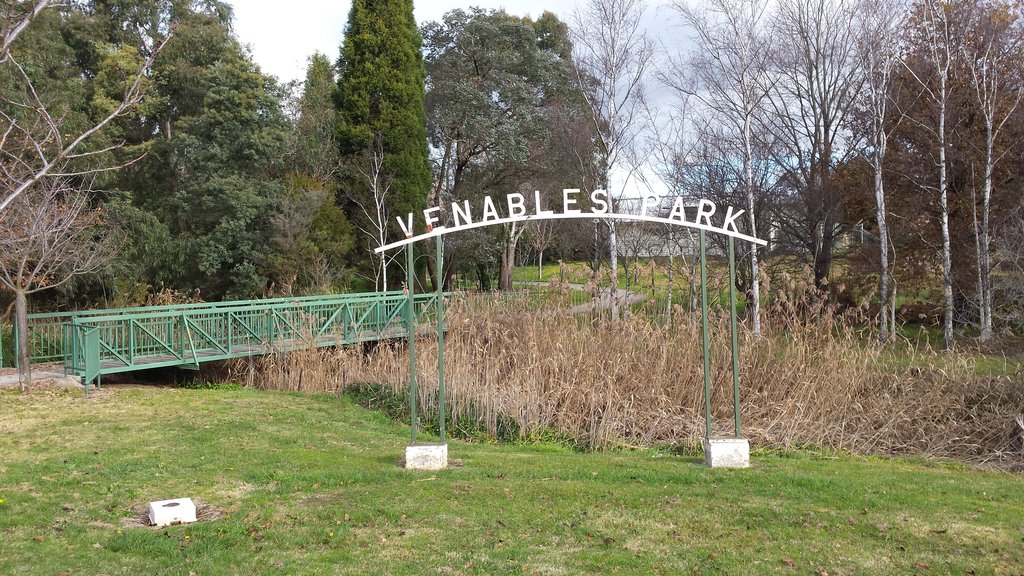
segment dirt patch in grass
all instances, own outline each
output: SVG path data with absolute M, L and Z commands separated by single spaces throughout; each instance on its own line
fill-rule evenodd
M 136 505 L 131 508 L 132 514 L 121 519 L 121 525 L 126 528 L 145 528 L 156 529 L 167 528 L 153 526 L 150 522 L 148 511 L 148 505 Z M 212 506 L 203 504 L 199 502 L 194 502 L 196 505 L 196 512 L 197 522 L 206 522 L 218 520 L 228 515 L 228 512 Z

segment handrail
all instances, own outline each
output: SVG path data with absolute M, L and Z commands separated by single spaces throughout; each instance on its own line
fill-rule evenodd
M 29 320 L 38 320 L 90 316 L 100 316 L 139 312 L 145 313 L 176 312 L 181 310 L 234 308 L 255 305 L 268 305 L 322 301 L 327 302 L 335 300 L 349 300 L 363 298 L 373 299 L 383 296 L 403 296 L 403 291 L 387 291 L 389 292 L 335 294 L 315 296 L 289 297 L 213 302 L 204 302 L 169 305 L 149 306 L 118 308 L 106 308 L 59 312 L 35 313 L 28 314 Z

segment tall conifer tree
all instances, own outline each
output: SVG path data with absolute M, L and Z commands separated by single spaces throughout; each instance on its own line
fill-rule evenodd
M 412 0 L 353 0 L 339 62 L 340 75 L 336 97 L 338 112 L 338 141 L 342 157 L 353 167 L 352 176 L 342 183 L 346 193 L 361 201 L 369 192 L 365 183 L 359 181 L 355 166 L 373 152 L 377 141 L 383 154 L 383 170 L 390 181 L 389 210 L 392 214 L 403 214 L 423 208 L 431 182 L 431 172 L 428 160 L 424 104 L 425 71 L 421 51 L 421 37 L 415 23 Z

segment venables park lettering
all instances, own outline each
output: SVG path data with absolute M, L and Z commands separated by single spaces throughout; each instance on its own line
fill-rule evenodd
M 696 205 L 686 205 L 686 199 L 680 196 L 664 197 L 651 194 L 643 196 L 640 203 L 640 213 L 616 213 L 606 191 L 598 189 L 587 195 L 579 189 L 562 189 L 560 210 L 543 207 L 539 190 L 528 196 L 517 192 L 508 194 L 503 200 L 496 201 L 490 196 L 484 196 L 482 203 L 474 205 L 467 200 L 450 204 L 450 220 L 442 224 L 441 207 L 435 206 L 421 210 L 426 232 L 414 236 L 416 213 L 410 213 L 396 219 L 406 239 L 376 248 L 378 253 L 422 239 L 477 227 L 523 221 L 556 219 L 597 218 L 645 221 L 690 227 L 723 234 L 763 245 L 767 242 L 741 232 L 737 224 L 745 211 L 728 206 L 723 209 L 712 200 L 698 199 Z M 589 199 L 589 209 L 582 208 L 584 198 Z M 670 201 L 671 206 L 666 216 L 663 209 Z

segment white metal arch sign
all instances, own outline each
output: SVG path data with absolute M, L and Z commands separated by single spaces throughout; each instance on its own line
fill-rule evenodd
M 705 442 L 706 462 L 711 465 L 744 466 L 749 465 L 749 445 L 740 435 L 739 372 L 736 315 L 734 238 L 758 245 L 767 245 L 765 241 L 741 232 L 736 224 L 745 212 L 726 205 L 724 211 L 712 200 L 699 199 L 696 205 L 686 206 L 684 197 L 667 198 L 649 194 L 641 199 L 640 214 L 617 213 L 605 190 L 595 190 L 589 194 L 589 210 L 580 209 L 580 189 L 563 189 L 561 211 L 543 208 L 539 191 L 534 191 L 531 206 L 522 193 L 508 193 L 500 207 L 490 196 L 484 196 L 480 211 L 475 214 L 469 200 L 450 204 L 450 225 L 441 223 L 441 206 L 430 207 L 422 211 L 426 232 L 414 236 L 416 213 L 396 218 L 406 239 L 381 246 L 374 251 L 378 253 L 406 246 L 406 336 L 409 353 L 409 393 L 412 440 L 406 451 L 406 468 L 435 469 L 447 466 L 447 445 L 445 429 L 444 328 L 443 284 L 437 281 L 436 316 L 437 326 L 439 429 L 441 443 L 417 444 L 417 398 L 415 350 L 416 334 L 416 317 L 414 299 L 414 260 L 412 243 L 436 237 L 436 265 L 443 268 L 443 243 L 439 238 L 448 233 L 494 225 L 545 220 L 572 219 L 606 219 L 649 222 L 694 228 L 700 231 L 700 278 L 706 437 Z M 709 340 L 706 250 L 704 232 L 718 233 L 729 237 L 727 249 L 730 279 L 729 288 L 733 385 L 734 438 L 712 438 L 710 368 L 709 357 L 711 348 Z M 666 200 L 673 200 L 667 216 L 660 215 Z
M 534 191 L 531 204 L 522 193 L 509 193 L 502 204 L 497 203 L 489 196 L 484 196 L 479 212 L 474 212 L 469 200 L 450 204 L 451 225 L 440 224 L 441 206 L 435 206 L 423 210 L 422 215 L 427 231 L 418 235 L 413 234 L 416 214 L 408 213 L 405 218 L 396 218 L 406 238 L 377 248 L 375 252 L 380 253 L 429 238 L 442 236 L 449 233 L 493 225 L 544 220 L 585 219 L 607 219 L 650 222 L 687 227 L 721 234 L 763 246 L 768 242 L 741 232 L 736 224 L 745 212 L 726 205 L 724 211 L 713 201 L 700 198 L 696 206 L 686 206 L 684 196 L 675 196 L 667 216 L 656 215 L 666 198 L 649 194 L 642 198 L 640 214 L 615 212 L 605 190 L 594 190 L 589 196 L 591 206 L 589 210 L 579 208 L 580 189 L 563 189 L 561 211 L 543 208 L 539 191 Z

